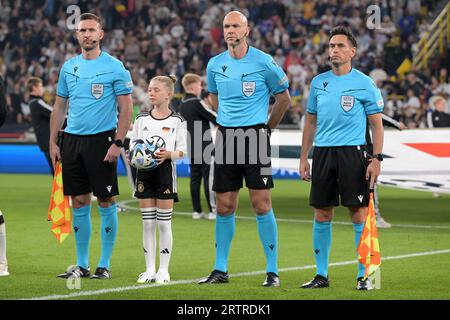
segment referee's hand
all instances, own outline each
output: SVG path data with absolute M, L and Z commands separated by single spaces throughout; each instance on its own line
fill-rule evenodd
M 106 162 L 112 163 L 117 162 L 119 155 L 120 157 L 120 151 L 121 153 L 120 147 L 119 147 L 114 144 L 112 144 L 108 150 L 108 151 L 104 159 L 105 163 Z
M 369 180 L 370 178 L 369 188 L 372 189 L 377 181 L 377 179 L 380 173 L 380 161 L 375 158 L 371 158 L 370 160 L 369 158 L 369 164 L 366 171 L 366 180 Z
M 306 159 L 304 160 L 300 159 L 299 173 L 302 179 L 309 182 L 311 179 L 310 168 L 310 164 L 308 160 Z
M 60 160 L 61 159 L 60 150 L 60 149 L 56 143 L 52 143 L 52 141 L 49 146 L 49 153 L 52 163 L 54 171 L 56 167 L 56 162 Z

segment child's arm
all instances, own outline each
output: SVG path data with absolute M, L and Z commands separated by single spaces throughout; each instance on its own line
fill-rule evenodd
M 166 159 L 170 159 L 175 160 L 181 159 L 187 155 L 187 132 L 186 121 L 183 121 L 178 125 L 175 146 L 175 151 L 169 151 L 165 149 L 161 148 L 160 152 L 155 153 L 158 160 L 158 164 L 163 163 Z

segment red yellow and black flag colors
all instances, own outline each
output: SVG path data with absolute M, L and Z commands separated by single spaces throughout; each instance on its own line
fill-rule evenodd
M 62 243 L 68 236 L 71 232 L 72 226 L 72 215 L 68 196 L 64 196 L 63 188 L 62 169 L 62 165 L 59 160 L 56 164 L 55 171 L 50 199 L 50 203 L 48 211 L 48 220 L 52 222 L 51 231 L 54 235 L 59 243 Z
M 358 256 L 358 261 L 365 266 L 365 273 L 364 278 L 366 278 L 373 274 L 379 267 L 381 264 L 381 260 L 379 243 L 374 206 L 373 194 L 373 190 L 371 188 L 370 193 L 370 197 L 368 210 L 364 227 L 357 250 Z

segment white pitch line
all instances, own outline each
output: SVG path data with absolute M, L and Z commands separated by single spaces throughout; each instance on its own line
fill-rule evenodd
M 392 224 L 392 227 L 409 228 L 432 229 L 450 229 L 450 226 L 437 226 L 425 225 L 403 224 Z M 294 219 L 282 218 L 276 218 L 276 220 L 280 222 L 284 222 L 303 223 L 311 224 L 314 222 L 311 220 Z M 135 207 L 129 206 L 128 203 L 135 202 L 135 200 L 127 200 L 117 203 L 122 207 L 128 210 L 139 211 L 139 209 Z M 334 221 L 331 223 L 338 225 L 353 225 L 353 222 Z M 178 215 L 187 216 L 191 216 L 193 213 L 186 212 L 182 212 L 174 211 L 173 214 Z M 236 219 L 249 220 L 254 220 L 254 217 L 242 216 L 236 216 Z
M 53 295 L 28 298 L 23 298 L 20 300 L 50 300 L 65 299 L 98 295 L 101 295 L 111 293 L 118 293 L 127 291 L 140 290 L 154 287 L 165 286 L 170 286 L 184 284 L 190 284 L 198 282 L 201 278 L 196 279 L 180 280 L 173 281 L 168 284 L 157 284 L 137 285 L 122 287 L 104 289 L 78 292 L 64 295 Z M 395 260 L 416 257 L 450 253 L 450 249 L 443 249 L 445 250 L 440 250 L 407 254 L 394 256 L 382 257 L 382 261 L 391 260 Z M 258 275 L 267 273 L 264 269 L 259 271 L 245 272 L 228 275 L 232 278 Z M 303 266 L 283 268 L 279 269 L 279 272 L 284 272 L 313 269 L 317 266 L 314 265 L 307 265 Z M 349 265 L 356 264 L 356 260 L 351 260 L 342 262 L 330 263 L 329 267 Z

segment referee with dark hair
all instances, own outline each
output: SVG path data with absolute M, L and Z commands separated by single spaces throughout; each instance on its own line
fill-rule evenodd
M 199 75 L 188 73 L 182 78 L 182 85 L 186 93 L 185 97 L 182 101 L 180 107 L 180 113 L 187 122 L 187 127 L 190 137 L 188 140 L 188 146 L 190 161 L 190 190 L 193 209 L 193 219 L 197 219 L 206 218 L 210 220 L 215 220 L 216 216 L 216 204 L 215 193 L 212 189 L 214 172 L 214 166 L 210 164 L 215 160 L 213 156 L 209 159 L 204 159 L 203 151 L 212 146 L 213 142 L 211 132 L 211 124 L 216 125 L 216 113 L 206 105 L 206 103 L 200 98 L 202 89 L 202 81 Z M 204 191 L 209 209 L 208 216 L 203 212 L 200 199 L 200 190 L 202 178 L 203 178 Z
M 310 204 L 314 209 L 313 246 L 316 263 L 316 274 L 314 278 L 300 287 L 305 288 L 320 288 L 329 286 L 328 265 L 332 233 L 332 222 L 334 207 L 340 204 L 348 208 L 353 223 L 355 245 L 358 245 L 364 225 L 369 199 L 369 186 L 373 188 L 379 175 L 382 158 L 383 135 L 382 114 L 384 103 L 380 91 L 369 77 L 352 67 L 352 59 L 356 55 L 357 43 L 350 30 L 339 25 L 330 31 L 328 51 L 332 70 L 320 74 L 312 79 L 305 124 L 303 133 L 300 163 L 300 176 L 307 181 L 312 181 L 310 196 Z M 369 279 L 364 279 L 364 266 L 358 262 L 357 290 L 372 290 L 372 285 Z M 368 154 L 366 138 L 367 119 L 369 121 L 373 138 L 373 154 Z M 314 141 L 315 145 L 313 159 L 312 176 L 307 156 Z
M 3 215 L 0 209 L 0 276 L 9 276 L 8 267 L 6 256 L 6 230 Z M 3 125 L 6 119 L 7 109 L 6 99 L 5 95 L 5 91 L 3 85 L 3 80 L 0 75 L 0 127 Z
M 77 262 L 57 277 L 64 278 L 84 278 L 90 276 L 89 251 L 92 231 L 91 214 L 91 195 L 97 196 L 98 208 L 101 218 L 100 238 L 101 242 L 101 255 L 95 272 L 90 278 L 95 279 L 111 279 L 110 263 L 118 230 L 117 206 L 115 198 L 119 193 L 117 174 L 117 160 L 121 153 L 125 137 L 131 123 L 132 109 L 132 101 L 131 96 L 133 85 L 129 71 L 125 69 L 124 64 L 100 48 L 100 43 L 104 36 L 102 21 L 97 15 L 85 13 L 79 17 L 76 33 L 76 37 L 81 48 L 81 54 L 71 58 L 64 63 L 60 71 L 55 101 L 50 121 L 50 156 L 54 165 L 60 160 L 63 164 L 62 169 L 64 184 L 64 195 L 71 195 L 73 210 L 73 226 L 76 246 Z M 64 122 L 68 113 L 61 150 L 57 143 L 58 133 Z

